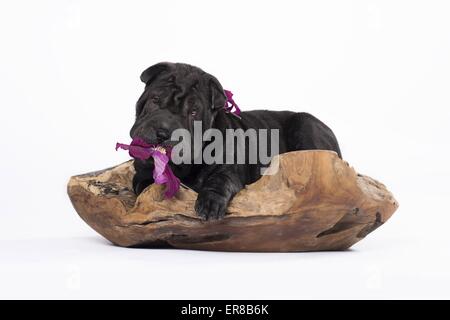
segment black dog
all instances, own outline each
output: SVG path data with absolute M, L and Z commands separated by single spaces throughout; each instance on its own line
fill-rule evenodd
M 336 137 L 326 125 L 310 114 L 285 111 L 280 112 L 261 110 L 242 112 L 241 119 L 223 110 L 226 100 L 223 88 L 216 78 L 196 67 L 190 65 L 177 63 L 159 63 L 145 70 L 140 77 L 146 85 L 145 90 L 136 104 L 136 120 L 130 132 L 132 138 L 139 137 L 151 144 L 170 144 L 171 134 L 175 129 L 184 128 L 193 132 L 193 121 L 201 121 L 203 130 L 216 128 L 223 132 L 227 129 L 279 129 L 279 153 L 298 150 L 321 149 L 334 151 L 341 155 Z M 261 175 L 262 163 L 253 164 L 189 164 L 171 165 L 174 174 L 185 184 L 199 193 L 195 206 L 196 213 L 204 219 L 220 219 L 225 215 L 230 199 L 248 184 L 255 182 Z M 133 182 L 134 191 L 138 194 L 153 182 L 152 173 L 153 161 L 136 160 L 134 164 L 136 171 Z M 241 148 L 242 144 L 235 147 Z

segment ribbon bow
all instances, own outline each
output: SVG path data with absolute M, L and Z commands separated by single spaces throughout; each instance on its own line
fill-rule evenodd
M 224 90 L 224 93 L 226 97 L 226 101 L 224 107 L 225 112 L 229 113 L 239 118 L 241 118 L 240 115 L 241 111 L 240 109 L 232 97 L 233 97 L 233 93 L 232 92 L 228 90 Z

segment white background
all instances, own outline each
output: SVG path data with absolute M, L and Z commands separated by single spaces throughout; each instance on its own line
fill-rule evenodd
M 449 212 L 448 207 L 450 168 L 449 136 L 450 100 L 450 3 L 446 1 L 149 1 L 2 1 L 0 5 L 0 74 L 1 138 L 0 189 L 0 298 L 222 298 L 285 299 L 314 298 L 450 298 Z M 245 110 L 254 108 L 287 109 L 311 112 L 329 125 L 340 141 L 344 157 L 358 171 L 383 181 L 397 198 L 401 207 L 385 225 L 346 252 L 271 254 L 200 252 L 195 251 L 126 249 L 112 246 L 93 231 L 76 215 L 66 194 L 66 184 L 70 176 L 115 165 L 128 159 L 126 152 L 114 152 L 115 141 L 126 141 L 134 118 L 134 105 L 143 88 L 138 76 L 146 67 L 161 61 L 185 62 L 196 65 L 218 77 L 224 87 L 234 91 L 237 103 Z

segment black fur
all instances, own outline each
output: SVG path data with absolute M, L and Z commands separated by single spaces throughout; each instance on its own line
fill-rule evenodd
M 131 137 L 141 137 L 149 143 L 158 143 L 169 144 L 172 131 L 178 128 L 185 128 L 192 132 L 194 120 L 202 121 L 203 129 L 216 128 L 224 132 L 226 128 L 259 129 L 280 129 L 279 153 L 298 150 L 322 149 L 334 151 L 341 155 L 336 137 L 326 125 L 310 114 L 287 111 L 273 111 L 261 110 L 242 112 L 240 119 L 222 110 L 226 100 L 221 85 L 216 78 L 198 68 L 186 64 L 160 63 L 149 68 L 142 73 L 141 80 L 146 83 L 146 87 L 136 106 L 136 120 L 130 132 Z M 184 164 L 171 167 L 177 177 L 185 184 L 199 193 L 195 206 L 197 214 L 206 219 L 219 219 L 224 216 L 230 200 L 247 184 L 253 183 L 260 178 L 262 163 L 255 164 Z M 152 173 L 153 164 L 151 160 L 145 161 L 135 160 L 136 175 L 133 180 L 134 191 L 138 194 L 153 182 Z

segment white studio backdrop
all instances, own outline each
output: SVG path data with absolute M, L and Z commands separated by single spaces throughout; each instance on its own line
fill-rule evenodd
M 448 183 L 450 176 L 449 126 L 450 120 L 450 3 L 446 1 L 58 1 L 2 1 L 0 5 L 0 58 L 1 152 L 0 297 L 76 297 L 185 298 L 449 298 L 450 277 Z M 237 102 L 244 111 L 259 108 L 304 111 L 314 114 L 333 129 L 339 139 L 344 157 L 357 171 L 383 181 L 396 197 L 401 206 L 391 220 L 348 252 L 299 254 L 234 254 L 165 250 L 128 250 L 111 246 L 85 224 L 74 211 L 66 194 L 66 184 L 70 176 L 112 166 L 128 159 L 126 152 L 114 152 L 115 141 L 126 141 L 134 118 L 134 105 L 143 88 L 138 76 L 147 67 L 160 61 L 185 62 L 198 66 L 217 77 L 224 87 L 233 91 Z

